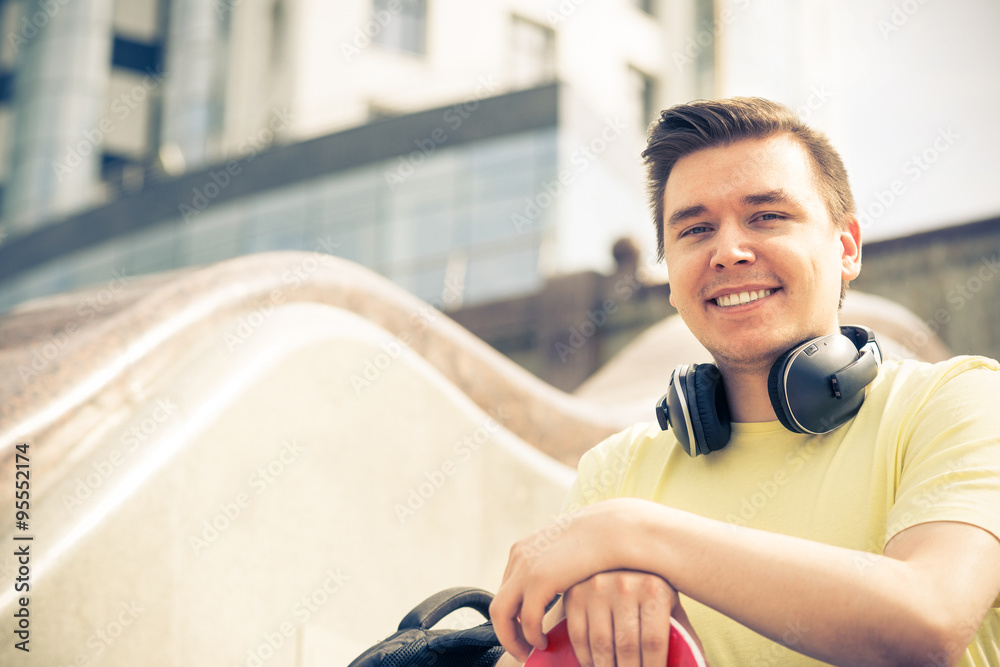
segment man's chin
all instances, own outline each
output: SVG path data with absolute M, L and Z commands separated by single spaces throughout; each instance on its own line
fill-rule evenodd
M 716 363 L 724 373 L 729 373 L 765 375 L 769 373 L 772 365 L 782 354 L 796 343 L 792 342 L 785 345 L 764 347 L 750 346 L 735 349 L 731 346 L 721 347 L 717 349 L 708 348 Z
M 768 374 L 773 363 L 777 357 L 724 357 L 714 356 L 716 364 L 725 373 L 747 375 L 763 375 Z

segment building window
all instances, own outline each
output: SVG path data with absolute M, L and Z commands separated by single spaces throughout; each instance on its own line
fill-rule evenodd
M 511 24 L 511 81 L 515 88 L 527 88 L 555 80 L 555 30 L 518 16 L 513 16 Z
M 656 0 L 632 0 L 633 4 L 642 11 L 646 13 L 651 15 L 655 15 L 655 10 Z
M 271 29 L 270 48 L 271 54 L 270 61 L 272 66 L 277 66 L 283 63 L 285 54 L 286 16 L 286 11 L 284 0 L 277 0 L 272 4 L 271 15 Z
M 106 195 L 109 200 L 118 198 L 125 194 L 143 190 L 146 172 L 145 166 L 131 157 L 104 151 L 101 157 L 101 179 L 104 184 Z
M 629 99 L 636 109 L 635 114 L 639 127 L 646 128 L 658 116 L 657 93 L 657 83 L 654 78 L 636 67 L 628 66 Z
M 714 39 L 709 46 L 700 50 L 695 62 L 696 68 L 696 83 L 699 97 L 710 98 L 715 95 L 715 52 L 718 44 Z M 695 33 L 713 25 L 715 20 L 715 0 L 695 0 Z
M 14 73 L 0 70 L 0 103 L 5 103 L 10 102 L 13 98 L 13 89 Z
M 145 73 L 151 73 L 161 71 L 161 50 L 159 44 L 146 44 L 116 35 L 113 40 L 112 61 L 113 66 Z
M 149 164 L 157 151 L 159 132 L 158 124 L 161 111 L 161 87 L 163 83 L 165 18 L 168 4 L 166 0 L 114 0 L 111 68 L 104 118 L 113 124 L 114 129 L 106 134 L 101 145 L 101 179 L 104 184 L 106 197 L 112 199 L 143 188 Z
M 420 54 L 426 54 L 427 10 L 427 0 L 373 0 L 373 8 L 372 19 L 375 25 L 381 26 L 381 30 L 372 38 L 374 42 L 389 49 Z

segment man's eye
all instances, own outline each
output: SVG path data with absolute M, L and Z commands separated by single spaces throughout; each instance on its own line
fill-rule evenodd
M 782 219 L 785 217 L 780 214 L 774 213 L 767 213 L 760 215 L 758 219 L 762 221 L 772 221 Z
M 706 226 L 700 225 L 698 226 L 694 226 L 687 229 L 682 232 L 681 237 L 700 234 L 706 232 L 709 228 Z

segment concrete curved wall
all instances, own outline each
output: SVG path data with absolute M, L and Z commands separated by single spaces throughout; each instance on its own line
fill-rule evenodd
M 232 318 L 180 355 L 130 403 L 112 411 L 62 459 L 32 468 L 43 481 L 31 502 L 31 549 L 31 664 L 61 665 L 84 659 L 109 664 L 206 665 L 342 665 L 390 631 L 413 603 L 438 590 L 462 583 L 496 589 L 510 543 L 553 518 L 573 471 L 520 440 L 506 426 L 507 412 L 484 412 L 413 350 L 404 350 L 361 388 L 350 381 L 367 360 L 380 360 L 397 338 L 353 314 L 323 304 L 282 304 L 238 345 L 225 334 L 238 330 L 242 316 Z M 9 619 L 18 608 L 9 576 L 0 589 L 0 613 Z M 0 646 L 2 664 L 21 664 L 10 641 Z M 47 443 L 29 440 L 32 462 Z M 13 527 L 6 512 L 4 542 L 11 545 Z

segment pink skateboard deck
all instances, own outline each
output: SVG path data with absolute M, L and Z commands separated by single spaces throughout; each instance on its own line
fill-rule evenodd
M 524 667 L 580 667 L 569 640 L 565 620 L 561 620 L 547 635 L 548 645 L 544 651 L 536 650 L 532 651 Z M 675 620 L 671 619 L 671 626 L 669 638 L 669 650 L 665 667 L 707 667 L 705 660 L 693 639 Z

